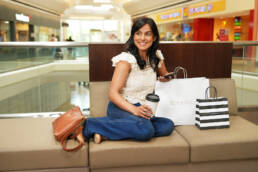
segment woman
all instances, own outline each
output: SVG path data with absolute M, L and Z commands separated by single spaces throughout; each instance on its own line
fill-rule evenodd
M 154 21 L 149 18 L 141 18 L 133 24 L 130 37 L 126 44 L 126 51 L 112 58 L 113 65 L 115 68 L 113 75 L 109 92 L 110 103 L 108 104 L 107 113 L 107 117 L 95 118 L 88 118 L 84 124 L 83 136 L 87 139 L 94 136 L 95 143 L 100 143 L 103 139 L 114 140 L 130 139 L 142 141 L 151 139 L 152 137 L 165 136 L 170 135 L 174 128 L 174 125 L 172 121 L 168 119 L 159 117 L 152 117 L 153 113 L 150 107 L 144 104 L 146 95 L 154 91 L 157 73 L 159 76 L 159 81 L 169 81 L 162 76 L 168 74 L 163 60 L 164 58 L 160 50 L 158 50 L 159 42 L 159 35 L 157 27 Z

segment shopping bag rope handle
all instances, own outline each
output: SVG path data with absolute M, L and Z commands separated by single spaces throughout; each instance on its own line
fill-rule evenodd
M 205 95 L 205 99 L 208 99 L 208 92 L 212 87 L 214 90 L 214 97 L 217 98 L 217 90 L 215 86 L 210 86 L 206 88 Z
M 174 78 L 177 78 L 177 75 L 178 71 L 182 70 L 184 74 L 184 78 L 187 78 L 187 70 L 184 68 L 180 66 L 177 66 L 174 70 Z

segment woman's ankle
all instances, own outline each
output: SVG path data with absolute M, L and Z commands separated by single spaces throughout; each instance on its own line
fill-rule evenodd
M 96 144 L 100 144 L 103 140 L 107 140 L 107 138 L 106 137 L 99 135 L 101 134 L 95 133 L 94 136 L 94 141 Z

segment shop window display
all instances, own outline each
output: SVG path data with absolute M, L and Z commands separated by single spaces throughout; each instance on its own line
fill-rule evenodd
M 193 36 L 193 30 L 192 23 L 190 22 L 186 23 L 171 23 L 163 24 L 158 26 L 159 28 L 160 36 L 162 41 L 191 41 Z
M 214 21 L 214 40 L 219 41 L 244 41 L 248 40 L 249 34 L 250 25 L 249 24 L 250 17 L 249 15 L 246 15 L 242 16 L 233 17 L 221 18 L 215 18 Z
M 16 40 L 19 41 L 29 41 L 29 25 L 26 23 L 16 22 Z
M 235 17 L 234 22 L 234 40 L 236 41 L 237 40 L 241 40 L 242 25 L 242 21 L 241 17 Z
M 0 42 L 5 42 L 10 41 L 10 30 L 9 21 L 0 21 Z

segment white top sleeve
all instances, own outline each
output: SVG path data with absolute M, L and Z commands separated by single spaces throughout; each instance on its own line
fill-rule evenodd
M 157 50 L 156 54 L 157 56 L 160 60 L 159 65 L 158 63 L 158 67 L 159 69 L 164 61 L 164 57 L 161 51 L 162 50 Z
M 126 61 L 132 65 L 133 64 L 137 64 L 137 62 L 135 58 L 132 54 L 124 52 L 123 52 L 118 55 L 112 58 L 112 66 L 114 67 L 116 66 L 118 62 L 122 61 Z

